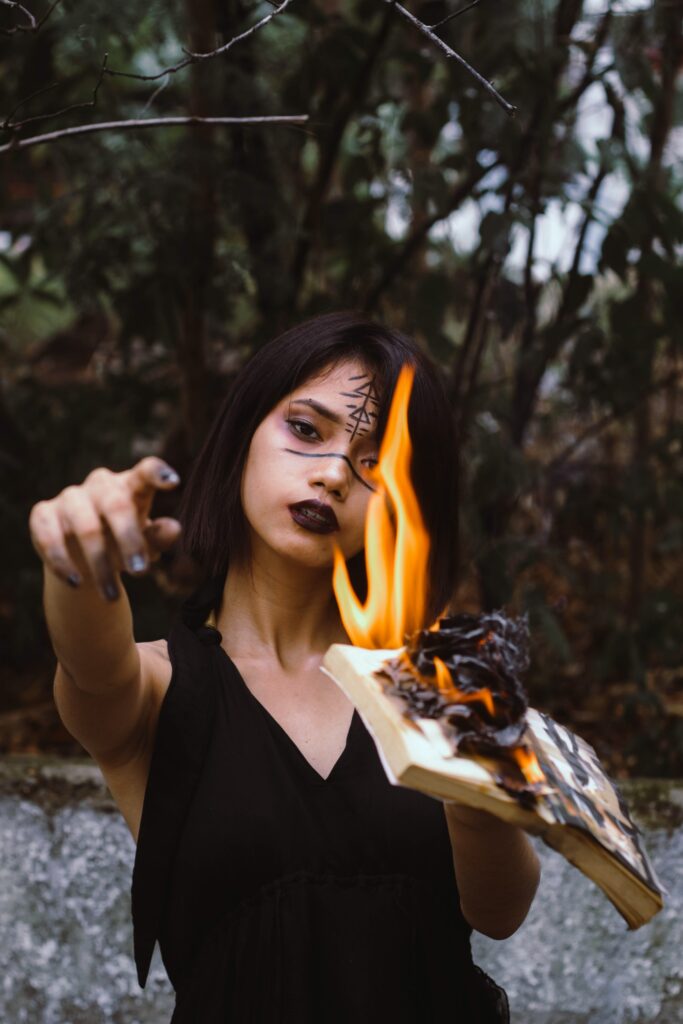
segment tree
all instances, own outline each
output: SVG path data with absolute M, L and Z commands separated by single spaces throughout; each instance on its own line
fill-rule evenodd
M 457 18 L 453 3 L 319 0 L 284 10 L 220 57 L 150 81 L 101 73 L 105 50 L 108 68 L 153 76 L 182 59 L 182 47 L 207 52 L 240 35 L 273 9 L 236 0 L 220 5 L 150 4 L 144 14 L 128 0 L 113 9 L 94 1 L 58 6 L 38 31 L 7 36 L 1 59 L 4 111 L 58 79 L 60 88 L 36 95 L 20 114 L 33 117 L 88 100 L 101 77 L 96 106 L 62 115 L 54 122 L 183 116 L 308 115 L 306 125 L 175 127 L 134 134 L 102 132 L 1 154 L 8 236 L 0 285 L 5 345 L 8 496 L 4 530 L 21 537 L 28 506 L 101 462 L 122 467 L 141 451 L 157 450 L 185 469 L 227 381 L 249 351 L 293 320 L 330 308 L 359 307 L 415 334 L 447 372 L 459 426 L 465 475 L 464 530 L 469 557 L 457 601 L 462 605 L 528 607 L 537 636 L 531 698 L 571 720 L 576 713 L 600 748 L 607 716 L 622 729 L 614 770 L 680 771 L 683 740 L 674 687 L 683 656 L 676 618 L 681 612 L 681 423 L 677 389 L 680 369 L 682 213 L 675 145 L 680 117 L 681 32 L 675 4 L 576 0 L 485 0 Z M 39 621 L 39 569 L 23 539 L 3 573 L 13 636 L 30 636 Z M 431 37 L 437 35 L 465 58 L 518 110 L 515 118 Z M 151 593 L 140 589 L 139 600 L 156 635 L 164 622 Z M 45 468 L 39 485 L 26 480 L 27 458 Z M 26 640 L 14 640 L 13 659 L 19 665 Z M 26 591 L 10 598 L 22 572 Z

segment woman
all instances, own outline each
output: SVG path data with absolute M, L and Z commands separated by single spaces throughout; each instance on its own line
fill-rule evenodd
M 364 524 L 378 451 L 398 373 L 405 362 L 416 370 L 409 412 L 413 481 L 431 539 L 429 621 L 442 611 L 452 591 L 455 571 L 455 458 L 448 403 L 431 362 L 407 338 L 350 312 L 316 318 L 287 332 L 257 352 L 237 378 L 195 463 L 181 502 L 182 546 L 202 567 L 207 581 L 184 605 L 166 643 L 132 644 L 130 616 L 115 582 L 115 570 L 139 571 L 179 534 L 177 524 L 149 520 L 150 497 L 162 481 L 156 460 L 145 460 L 125 475 L 96 470 L 84 484 L 34 508 L 31 521 L 34 544 L 46 563 L 46 616 L 59 662 L 54 694 L 64 723 L 97 760 L 137 840 L 132 896 L 137 976 L 144 987 L 156 938 L 177 997 L 173 1024 L 352 1022 L 384 1017 L 395 1022 L 491 1022 L 508 1020 L 505 995 L 472 964 L 468 940 L 472 927 L 498 939 L 511 934 L 525 918 L 538 882 L 538 862 L 523 832 L 486 815 L 389 784 L 371 738 L 345 695 L 318 670 L 329 644 L 347 641 L 331 587 L 333 547 L 340 546 L 359 594 L 364 592 Z M 98 641 L 108 644 L 109 678 L 96 677 L 93 650 Z M 76 640 L 74 621 L 87 623 Z

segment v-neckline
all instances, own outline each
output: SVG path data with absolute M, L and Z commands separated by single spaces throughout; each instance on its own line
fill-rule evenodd
M 327 776 L 322 776 L 303 753 L 300 748 L 281 724 L 250 689 L 238 667 L 222 645 L 218 644 L 218 648 L 224 658 L 234 671 L 243 689 L 260 710 L 263 715 L 275 728 L 302 763 L 320 785 L 324 785 L 331 781 L 332 777 L 337 771 L 342 761 L 346 759 L 350 746 L 355 723 L 358 716 L 357 710 L 354 706 L 344 746 Z

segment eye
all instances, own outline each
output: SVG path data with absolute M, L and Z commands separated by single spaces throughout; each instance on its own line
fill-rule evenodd
M 319 434 L 309 422 L 296 419 L 287 419 L 286 421 L 294 434 L 299 437 L 307 440 L 311 440 L 315 438 L 319 438 Z M 306 431 L 310 431 L 310 433 L 306 433 Z
M 378 464 L 378 459 L 373 457 L 369 457 L 361 461 L 366 468 L 370 469 L 374 469 Z

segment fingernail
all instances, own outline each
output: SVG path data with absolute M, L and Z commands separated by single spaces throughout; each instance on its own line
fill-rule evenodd
M 158 475 L 161 480 L 165 482 L 178 483 L 180 482 L 180 477 L 174 470 L 169 467 L 165 467 L 160 470 Z
M 110 581 L 105 583 L 103 588 L 104 594 L 107 600 L 112 601 L 117 600 L 119 595 L 118 590 L 114 582 Z
M 67 582 L 71 587 L 76 588 L 81 584 L 82 580 L 81 576 L 75 572 L 71 572 L 67 578 Z
M 144 571 L 148 568 L 148 563 L 146 558 L 141 554 L 133 554 L 128 560 L 128 568 L 131 573 L 140 573 Z

